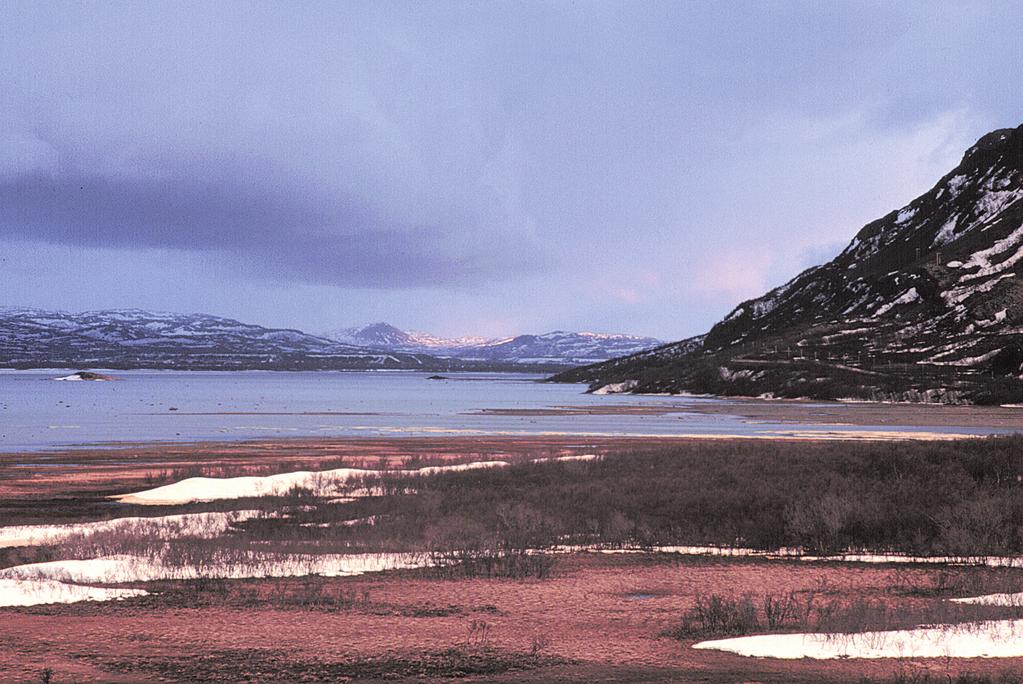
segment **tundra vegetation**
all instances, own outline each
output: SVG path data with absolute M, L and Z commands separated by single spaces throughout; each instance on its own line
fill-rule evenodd
M 396 576 L 438 580 L 440 586 L 462 578 L 529 579 L 507 585 L 549 586 L 575 567 L 565 552 L 576 548 L 649 553 L 604 558 L 669 567 L 722 563 L 721 559 L 687 559 L 659 550 L 674 546 L 706 546 L 821 555 L 849 552 L 930 556 L 970 561 L 979 557 L 1023 554 L 1023 436 L 947 442 L 818 442 L 745 440 L 681 442 L 592 458 L 511 462 L 508 466 L 412 473 L 433 460 L 379 460 L 375 472 L 348 481 L 328 498 L 298 486 L 282 495 L 172 506 L 107 505 L 118 517 L 151 515 L 68 535 L 42 545 L 0 548 L 0 573 L 31 562 L 127 556 L 138 560 L 139 567 L 182 568 L 187 572 L 156 574 L 141 586 L 151 593 L 126 600 L 135 608 L 211 607 L 442 619 L 465 625 L 456 648 L 401 656 L 401 662 L 369 658 L 348 661 L 326 674 L 352 676 L 394 668 L 410 676 L 445 676 L 455 671 L 492 675 L 564 663 L 542 624 L 520 654 L 503 651 L 492 644 L 496 607 L 423 601 L 400 605 L 375 588 L 317 575 L 317 556 L 383 553 L 418 557 Z M 1023 570 L 1015 568 L 893 564 L 884 569 L 889 588 L 868 593 L 846 586 L 713 586 L 650 631 L 681 643 L 761 633 L 815 633 L 838 640 L 862 633 L 940 624 L 960 629 L 989 620 L 1023 619 L 1023 605 L 983 605 L 953 602 L 952 598 L 1023 591 Z M 213 471 L 160 472 L 154 483 Z M 168 660 L 152 659 L 150 676 L 171 665 Z M 39 606 L 32 611 L 58 615 L 69 607 Z M 227 566 L 245 566 L 247 574 L 217 572 Z M 228 673 L 230 657 L 212 670 Z M 117 610 L 112 606 L 74 610 Z M 752 559 L 743 563 L 780 562 Z
M 395 547 L 417 546 L 441 553 L 470 553 L 473 548 L 500 549 L 512 556 L 527 549 L 540 552 L 557 544 L 616 546 L 715 545 L 770 550 L 791 546 L 813 554 L 861 551 L 964 557 L 1019 554 L 1023 547 L 1023 437 L 1009 437 L 949 442 L 825 443 L 735 441 L 691 443 L 624 454 L 588 461 L 558 461 L 429 476 L 388 476 L 386 472 L 359 485 L 378 488 L 385 495 L 361 499 L 342 506 L 350 517 L 374 520 L 371 530 L 330 525 L 331 510 L 318 507 L 307 512 L 308 522 L 321 523 L 353 544 L 370 543 Z
M 128 554 L 199 567 L 220 561 L 241 562 L 252 555 L 391 552 L 424 554 L 432 561 L 427 572 L 448 577 L 546 577 L 552 572 L 560 549 L 575 545 L 611 548 L 703 545 L 771 550 L 787 548 L 817 555 L 852 551 L 966 557 L 1023 553 L 1023 437 L 1006 437 L 951 442 L 822 443 L 742 441 L 686 443 L 594 459 L 530 462 L 501 467 L 421 475 L 406 472 L 419 463 L 402 463 L 403 472 L 385 470 L 347 482 L 347 495 L 324 499 L 298 487 L 284 495 L 231 501 L 234 509 L 255 509 L 259 512 L 232 523 L 224 533 L 173 535 L 145 522 L 65 539 L 55 548 L 5 550 L 0 559 L 4 567 L 29 561 Z M 206 508 L 205 504 L 191 504 L 190 511 Z M 223 509 L 224 501 L 206 509 Z

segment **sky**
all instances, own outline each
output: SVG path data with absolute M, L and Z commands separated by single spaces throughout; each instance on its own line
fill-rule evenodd
M 703 332 L 738 304 L 837 254 L 863 224 L 907 203 L 933 185 L 982 133 L 1023 123 L 1023 14 L 1013 2 L 681 2 L 183 2 L 65 2 L 7 0 L 0 5 L 0 304 L 75 311 L 114 308 L 202 312 L 316 333 L 376 321 L 444 335 L 505 335 L 561 329 L 636 333 L 674 340 Z

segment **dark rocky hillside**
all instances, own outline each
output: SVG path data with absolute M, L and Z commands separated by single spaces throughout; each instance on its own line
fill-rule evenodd
M 987 134 L 966 152 L 961 163 L 921 197 L 862 228 L 845 250 L 830 262 L 807 270 L 761 297 L 743 302 L 704 336 L 660 347 L 656 350 L 576 369 L 557 376 L 556 380 L 589 382 L 593 389 L 644 392 L 700 392 L 739 395 L 994 403 L 1023 401 L 1023 278 L 1023 148 L 1023 126 Z

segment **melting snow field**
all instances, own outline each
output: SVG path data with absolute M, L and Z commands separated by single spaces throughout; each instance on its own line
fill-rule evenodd
M 72 559 L 22 565 L 0 570 L 0 607 L 110 600 L 147 594 L 145 590 L 98 587 L 85 585 L 213 578 L 287 577 L 313 575 L 336 577 L 391 570 L 425 567 L 430 559 L 426 554 L 404 553 L 336 554 L 248 554 L 170 564 L 158 556 L 115 555 L 89 559 Z M 508 466 L 506 461 L 488 461 L 406 470 L 382 471 L 359 469 L 341 469 L 319 472 L 300 471 L 264 477 L 191 478 L 161 487 L 117 498 L 123 502 L 147 504 L 173 504 L 236 498 L 281 495 L 296 487 L 307 487 L 319 496 L 332 496 L 352 479 L 384 473 L 399 475 L 424 475 Z M 73 524 L 10 526 L 0 528 L 0 547 L 54 544 L 75 537 L 109 532 L 168 540 L 184 537 L 214 538 L 227 532 L 234 524 L 266 513 L 255 510 L 195 513 L 152 517 L 131 517 Z M 538 461 L 589 461 L 598 457 L 587 453 Z
M 95 587 L 71 584 L 50 580 L 27 580 L 12 578 L 0 578 L 0 607 L 26 606 L 57 603 L 70 603 L 84 601 L 107 601 L 148 594 L 145 590 Z
M 285 577 L 313 575 L 332 577 L 357 575 L 370 572 L 421 567 L 429 561 L 426 556 L 414 554 L 382 554 L 261 556 L 253 555 L 241 560 L 212 561 L 201 565 L 169 565 L 156 558 L 122 555 L 80 560 L 66 560 L 23 565 L 0 570 L 0 607 L 113 600 L 148 594 L 146 590 L 87 586 L 91 584 L 108 584 L 204 578 L 222 578 Z
M 1023 605 L 1023 593 L 998 593 L 973 597 L 952 599 L 953 602 L 965 604 L 1018 607 Z
M 172 545 L 147 556 L 125 554 L 27 564 L 0 570 L 0 607 L 113 600 L 146 595 L 145 589 L 110 587 L 105 585 L 165 580 L 269 578 L 317 575 L 327 577 L 351 576 L 372 572 L 425 567 L 432 563 L 428 553 L 284 554 L 249 552 L 169 560 Z M 772 634 L 707 641 L 695 644 L 694 648 L 726 651 L 745 656 L 784 658 L 1001 657 L 1023 656 L 1023 620 L 991 620 L 957 625 L 933 625 L 904 630 L 866 632 L 854 634 Z M 507 461 L 485 461 L 462 464 L 390 471 L 345 468 L 320 472 L 300 471 L 263 477 L 193 478 L 117 498 L 123 502 L 160 504 L 280 495 L 296 487 L 309 488 L 315 495 L 329 497 L 342 493 L 344 486 L 363 477 L 382 474 L 423 475 L 510 466 Z M 136 517 L 63 525 L 35 525 L 0 528 L 0 546 L 50 545 L 70 538 L 108 532 L 151 537 L 167 542 L 184 537 L 214 538 L 228 532 L 233 524 L 265 513 L 245 510 L 150 517 Z M 662 552 L 678 554 L 878 563 L 965 563 L 997 566 L 1022 565 L 1023 559 L 1001 557 L 961 558 L 871 554 L 847 554 L 827 557 L 803 555 L 799 549 L 764 550 L 703 546 L 607 549 L 581 546 L 563 546 L 554 550 L 560 553 L 591 551 L 606 553 Z M 955 600 L 959 603 L 1015 606 L 1023 604 L 1023 594 L 995 594 Z M 590 461 L 599 456 L 586 454 L 537 461 Z
M 695 649 L 718 650 L 751 657 L 769 657 L 785 659 L 886 658 L 974 658 L 1023 656 L 1023 620 L 996 620 L 955 625 L 930 626 L 904 630 L 867 632 L 851 634 L 785 634 L 749 636 L 701 642 L 694 645 Z
M 316 496 L 326 497 L 341 495 L 347 483 L 369 476 L 387 475 L 402 476 L 424 476 L 442 473 L 509 466 L 507 461 L 483 461 L 445 466 L 434 466 L 411 470 L 378 470 L 343 468 L 325 471 L 300 471 L 260 477 L 254 476 L 227 478 L 196 477 L 141 492 L 115 497 L 119 502 L 146 505 L 168 505 L 241 498 L 285 495 L 294 488 L 308 489 Z M 588 454 L 540 460 L 547 461 L 575 461 L 596 459 L 596 455 Z
M 50 525 L 33 525 L 0 527 L 0 547 L 51 545 L 78 535 L 86 536 L 99 533 L 114 532 L 130 533 L 137 536 L 144 535 L 167 539 L 184 536 L 211 538 L 224 534 L 233 524 L 261 515 L 261 511 L 253 510 L 210 512 L 149 517 L 129 517 L 93 522 Z
M 916 564 L 961 565 L 997 567 L 1023 567 L 1023 557 L 1000 556 L 917 556 L 898 554 L 849 553 L 830 555 L 810 555 L 797 548 L 782 548 L 774 550 L 766 550 L 738 547 L 694 546 L 664 546 L 609 548 L 597 546 L 563 546 L 558 548 L 562 553 L 587 551 L 608 554 L 662 553 L 669 554 L 723 557 L 742 557 L 811 562 L 863 563 L 880 564 Z M 971 602 L 971 599 L 954 599 L 963 602 Z M 1019 600 L 1023 606 L 1023 594 L 1019 594 Z
M 242 559 L 211 560 L 201 564 L 170 565 L 157 558 L 120 555 L 80 560 L 64 560 L 23 565 L 0 570 L 0 579 L 107 584 L 205 578 L 218 578 L 231 579 L 317 575 L 328 577 L 351 576 L 372 572 L 423 567 L 430 560 L 424 554 L 376 553 L 372 554 L 264 555 L 251 554 Z
M 457 465 L 429 467 L 413 470 L 384 471 L 352 468 L 343 468 L 325 471 L 299 471 L 267 476 L 251 476 L 228 478 L 193 477 L 171 484 L 132 494 L 115 497 L 119 502 L 145 505 L 168 505 L 252 497 L 281 496 L 296 488 L 308 489 L 316 496 L 333 496 L 342 494 L 346 483 L 361 478 L 383 474 L 404 475 L 428 475 L 438 473 L 507 466 L 507 461 L 489 461 Z

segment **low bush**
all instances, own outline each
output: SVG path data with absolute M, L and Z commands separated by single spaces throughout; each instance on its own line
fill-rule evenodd
M 747 594 L 737 599 L 728 598 L 717 595 L 698 597 L 693 607 L 685 613 L 679 626 L 670 632 L 671 636 L 681 639 L 727 636 L 742 636 L 763 629 L 752 596 Z

